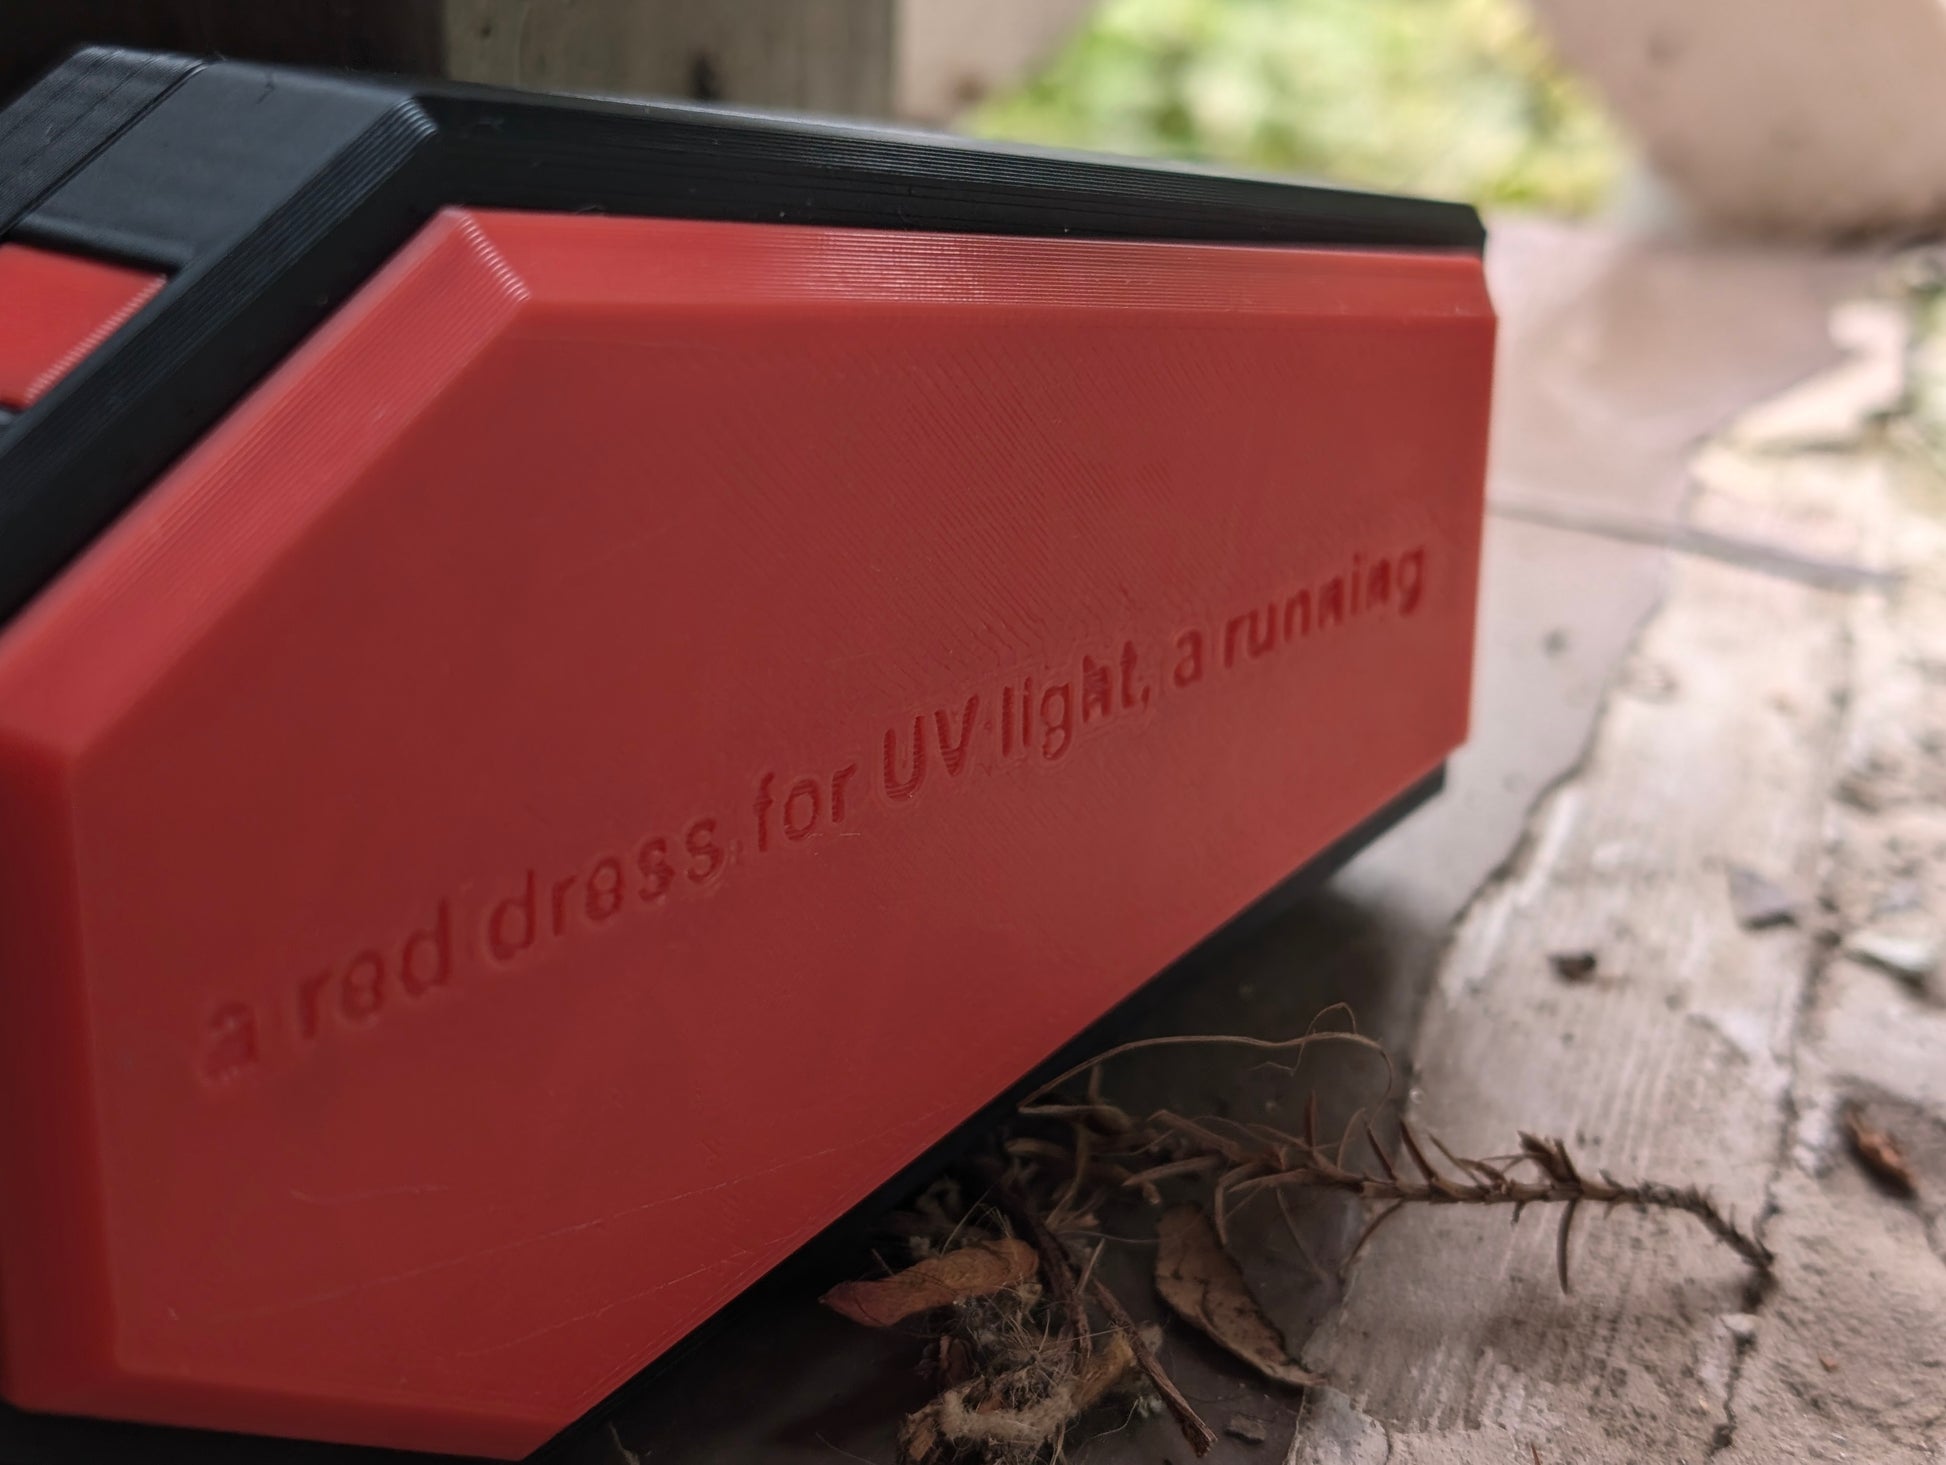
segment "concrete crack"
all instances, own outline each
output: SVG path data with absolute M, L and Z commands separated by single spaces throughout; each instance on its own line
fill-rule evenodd
M 1769 1223 L 1779 1211 L 1778 1191 L 1791 1164 L 1805 1112 L 1799 1086 L 1813 1016 L 1824 990 L 1836 948 L 1812 935 L 1809 940 L 1805 974 L 1792 1015 L 1781 1098 L 1776 1150 L 1764 1182 L 1762 1203 L 1750 1226 L 1753 1234 L 1762 1242 Z M 1828 820 L 1840 777 L 1846 722 L 1855 715 L 1854 687 L 1857 675 L 1858 646 L 1849 624 L 1842 624 L 1839 636 L 1838 676 L 1833 695 L 1835 714 L 1827 772 L 1818 795 L 1822 820 Z M 1732 1448 L 1736 1438 L 1739 1392 L 1748 1358 L 1755 1346 L 1755 1334 L 1738 1335 L 1724 1387 L 1723 1418 L 1714 1430 L 1706 1458 L 1714 1459 Z M 1761 1314 L 1777 1286 L 1774 1273 L 1751 1273 L 1742 1304 L 1747 1314 Z M 1823 900 L 1833 895 L 1835 863 L 1828 846 L 1820 857 L 1818 893 Z
M 1754 1337 L 1737 1337 L 1725 1385 L 1723 1419 L 1714 1427 L 1705 1458 L 1713 1459 L 1730 1449 L 1735 1443 L 1737 1427 L 1736 1405 L 1738 1388 L 1747 1358 L 1754 1347 Z

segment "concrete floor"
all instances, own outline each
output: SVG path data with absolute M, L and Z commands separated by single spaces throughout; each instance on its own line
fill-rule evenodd
M 1520 854 L 1470 904 L 1443 956 L 1413 1044 L 1416 1117 L 1466 1153 L 1503 1148 L 1520 1127 L 1569 1137 L 1586 1166 L 1705 1183 L 1736 1215 L 1761 1218 L 1779 1267 L 1766 1288 L 1694 1225 L 1618 1212 L 1580 1232 L 1574 1297 L 1555 1288 L 1546 1224 L 1515 1230 L 1449 1215 L 1402 1217 L 1363 1257 L 1346 1296 L 1303 1353 L 1344 1390 L 1311 1406 L 1290 1450 L 1293 1460 L 1928 1461 L 1946 1444 L 1946 1246 L 1938 1228 L 1936 1163 L 1946 1026 L 1935 997 L 1832 952 L 1818 930 L 1929 929 L 1942 895 L 1939 760 L 1946 702 L 1938 695 L 1940 523 L 1886 450 L 1795 439 L 1791 412 L 1767 411 L 1765 425 L 1701 456 L 1687 515 L 1731 555 L 1677 559 L 1663 603 L 1629 658 L 1588 754 L 1536 809 Z M 1921 1196 L 1907 1202 L 1883 1193 L 1847 1153 L 1838 1115 L 1860 1100 L 1912 1151 Z M 1805 566 L 1856 561 L 1912 576 L 1898 593 L 1835 589 L 1739 561 L 1737 545 L 1797 553 Z M 1801 923 L 1757 932 L 1738 929 L 1728 892 L 1728 866 L 1751 867 L 1807 901 Z M 1549 968 L 1550 951 L 1597 951 L 1595 979 L 1569 985 Z M 1814 394 L 1800 401 L 1800 424 L 1822 410 Z
M 1699 445 L 1747 409 L 1837 362 L 1829 312 L 1874 276 L 1871 260 L 1643 243 L 1549 224 L 1505 224 L 1488 261 L 1504 322 L 1474 735 L 1443 797 L 1150 1022 L 1156 1030 L 1291 1033 L 1341 998 L 1410 1064 L 1413 1113 L 1460 1147 L 1503 1153 L 1521 1127 L 1564 1135 L 1597 1166 L 1708 1185 L 1743 1217 L 1762 1214 L 1781 1265 L 1769 1291 L 1684 1218 L 1584 1217 L 1572 1297 L 1557 1292 L 1547 1223 L 1447 1213 L 1405 1215 L 1381 1232 L 1341 1285 L 1295 1266 L 1278 1226 L 1248 1229 L 1243 1262 L 1266 1305 L 1334 1388 L 1274 1394 L 1193 1337 L 1172 1330 L 1165 1355 L 1180 1385 L 1219 1431 L 1240 1416 L 1264 1426 L 1265 1444 L 1225 1435 L 1210 1460 L 1287 1462 L 1929 1459 L 1946 1444 L 1946 1226 L 1928 1177 L 1946 1185 L 1946 1014 L 1925 995 L 1830 951 L 1806 926 L 1745 933 L 1730 919 L 1723 866 L 1740 862 L 1832 902 L 1846 927 L 1943 908 L 1946 818 L 1932 783 L 1946 739 L 1946 618 L 1935 591 L 1829 590 L 1791 568 L 1835 559 L 1916 565 L 1920 587 L 1941 563 L 1930 511 L 1902 492 L 1880 454 L 1790 436 L 1831 416 L 1831 389 L 1753 421 L 1744 441 L 1697 459 Z M 851 1328 L 803 1299 L 693 1358 L 678 1383 L 628 1409 L 584 1457 L 710 1462 L 891 1460 L 898 1413 L 918 1403 L 912 1339 Z M 1189 1112 L 1288 1102 L 1271 1088 L 1179 1050 L 1117 1074 L 1123 1094 Z M 1835 1113 L 1850 1098 L 1875 1103 L 1923 1170 L 1917 1203 L 1885 1196 L 1842 1153 Z M 1191 1458 L 1165 1419 L 1143 1419 L 1070 1452 L 1083 1465 Z M 1322 1252 L 1357 1230 L 1358 1215 L 1325 1205 L 1301 1219 Z M 1600 953 L 1596 980 L 1566 985 L 1546 957 L 1571 946 Z M 1112 1261 L 1138 1296 L 1146 1257 L 1128 1247 Z M 1328 1091 L 1359 1076 L 1322 1065 L 1309 1076 Z

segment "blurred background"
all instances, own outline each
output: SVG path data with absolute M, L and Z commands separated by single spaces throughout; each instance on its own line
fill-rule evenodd
M 1608 200 L 1626 166 L 1625 146 L 1589 87 L 1565 73 L 1520 0 L 1110 0 L 1084 14 L 1071 37 L 1026 78 L 974 103 L 962 124 L 984 136 L 1294 172 L 1370 188 L 1454 197 L 1483 205 L 1586 216 Z
M 1946 66 L 1946 12 L 1936 0 L 1880 0 L 1868 23 L 1818 0 L 1154 0 L 430 0 L 320 0 L 271 6 L 248 0 L 0 0 L 0 95 L 15 90 L 74 44 L 96 41 L 555 89 L 682 97 L 956 127 L 986 137 L 1236 165 L 1471 201 L 1489 208 L 1585 217 L 1615 210 L 1639 224 L 1830 238 L 1930 231 L 1946 214 L 1946 142 L 1932 104 Z

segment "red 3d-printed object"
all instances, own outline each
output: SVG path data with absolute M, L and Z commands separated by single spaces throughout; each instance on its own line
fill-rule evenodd
M 0 636 L 0 807 L 14 858 L 0 891 L 10 981 L 0 1041 L 13 1094 L 0 1154 L 36 1197 L 5 1211 L 7 1378 L 16 1400 L 48 1407 L 516 1456 L 542 1441 L 1090 1020 L 1447 754 L 1465 730 L 1490 321 L 1475 260 L 1278 249 L 1058 241 L 455 212 L 438 220 Z
M 1467 211 L 700 114 L 112 57 L 75 64 L 75 153 L 16 167 L 30 210 L 0 220 L 0 297 L 31 271 L 111 283 L 1 379 L 0 632 L 0 1393 L 20 1409 L 509 1458 L 538 1447 L 1190 948 L 1438 770 L 1466 731 L 1493 325 Z
M 14 243 L 0 243 L 0 410 L 29 407 L 161 288 L 164 277 Z

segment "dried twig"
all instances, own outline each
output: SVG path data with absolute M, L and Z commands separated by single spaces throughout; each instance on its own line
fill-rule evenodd
M 1311 1046 L 1339 1042 L 1376 1053 L 1385 1065 L 1388 1096 L 1396 1085 L 1396 1071 L 1390 1051 L 1375 1040 L 1356 1031 L 1310 1031 L 1290 1039 L 1265 1039 L 1241 1035 L 1174 1035 L 1135 1040 L 1118 1045 L 1061 1073 L 1040 1086 L 1023 1100 L 1023 1107 L 1030 1108 L 1047 1095 L 1082 1073 L 1132 1052 L 1175 1046 L 1233 1046 L 1265 1052 L 1290 1052 L 1300 1055 Z
M 1294 1190 L 1352 1196 L 1377 1208 L 1340 1266 L 1360 1254 L 1378 1228 L 1408 1206 L 1506 1206 L 1516 1222 L 1529 1205 L 1559 1207 L 1554 1259 L 1561 1287 L 1569 1289 L 1573 1226 L 1587 1205 L 1677 1211 L 1692 1217 L 1755 1269 L 1768 1272 L 1773 1256 L 1760 1238 L 1720 1210 L 1703 1189 L 1585 1172 L 1562 1140 L 1523 1133 L 1515 1154 L 1472 1159 L 1390 1114 L 1395 1069 L 1383 1046 L 1355 1031 L 1314 1029 L 1287 1041 L 1225 1036 L 1143 1039 L 1116 1047 L 1044 1085 L 1023 1105 L 997 1159 L 983 1166 L 990 1209 L 925 1196 L 913 1235 L 916 1256 L 941 1260 L 887 1281 L 907 1290 L 978 1260 L 981 1283 L 1014 1234 L 1031 1247 L 1039 1277 L 987 1296 L 961 1285 L 932 1356 L 942 1392 L 908 1418 L 900 1440 L 910 1463 L 975 1458 L 990 1465 L 1058 1464 L 1070 1425 L 1112 1392 L 1145 1381 L 1200 1456 L 1217 1438 L 1173 1382 L 1128 1312 L 1098 1273 L 1099 1244 L 1079 1270 L 1069 1245 L 1098 1232 L 1097 1212 L 1126 1196 L 1160 1208 L 1167 1188 L 1194 1193 L 1201 1203 L 1204 1254 L 1193 1268 L 1176 1256 L 1168 1277 L 1168 1237 L 1158 1251 L 1158 1284 L 1175 1290 L 1170 1306 L 1263 1373 L 1300 1386 L 1309 1381 L 1254 1301 L 1228 1247 L 1230 1218 L 1261 1193 L 1275 1198 L 1300 1253 L 1316 1274 L 1325 1271 L 1304 1246 L 1285 1202 Z M 1373 1051 L 1384 1060 L 1387 1088 L 1376 1109 L 1357 1109 L 1336 1136 L 1321 1138 L 1316 1093 L 1307 1094 L 1300 1133 L 1233 1116 L 1187 1115 L 1164 1108 L 1139 1116 L 1102 1096 L 1103 1065 L 1131 1051 L 1196 1044 L 1302 1057 L 1323 1042 Z M 1090 1302 L 1108 1322 L 1099 1345 L 1090 1323 Z M 1083 1095 L 1060 1094 L 1062 1083 L 1086 1075 Z M 952 1237 L 952 1267 L 938 1242 Z
M 1582 1175 L 1561 1140 L 1522 1134 L 1522 1156 L 1539 1170 L 1541 1179 L 1522 1181 L 1486 1161 L 1461 1159 L 1436 1138 L 1432 1142 L 1464 1178 L 1457 1179 L 1436 1169 L 1411 1125 L 1400 1124 L 1401 1155 L 1389 1155 L 1373 1134 L 1367 1139 L 1377 1161 L 1377 1170 L 1352 1167 L 1338 1154 L 1291 1135 L 1293 1162 L 1235 1185 L 1244 1196 L 1267 1188 L 1307 1188 L 1340 1191 L 1389 1206 L 1360 1238 L 1359 1247 L 1395 1207 L 1411 1204 L 1512 1205 L 1518 1211 L 1530 1205 L 1563 1205 L 1556 1259 L 1564 1291 L 1568 1289 L 1568 1237 L 1577 1209 L 1583 1203 L 1678 1211 L 1693 1217 L 1755 1269 L 1768 1272 L 1774 1256 L 1757 1236 L 1740 1228 L 1701 1189 L 1653 1182 L 1622 1183 L 1604 1172 L 1595 1178 Z M 1401 1159 L 1409 1159 L 1419 1176 L 1404 1174 Z
M 1135 1355 L 1136 1364 L 1162 1398 L 1197 1457 L 1205 1456 L 1216 1442 L 1215 1434 L 1196 1412 L 1163 1369 L 1119 1299 L 1097 1278 L 1093 1284 L 1095 1297 L 1112 1324 L 1128 1341 Z
M 993 1175 L 993 1197 L 1003 1212 L 1027 1237 L 1040 1257 L 1042 1274 L 1066 1317 L 1075 1372 L 1079 1372 L 1087 1363 L 1092 1347 L 1091 1331 L 1086 1308 L 1066 1249 L 1033 1208 L 1010 1186 L 1004 1174 Z

